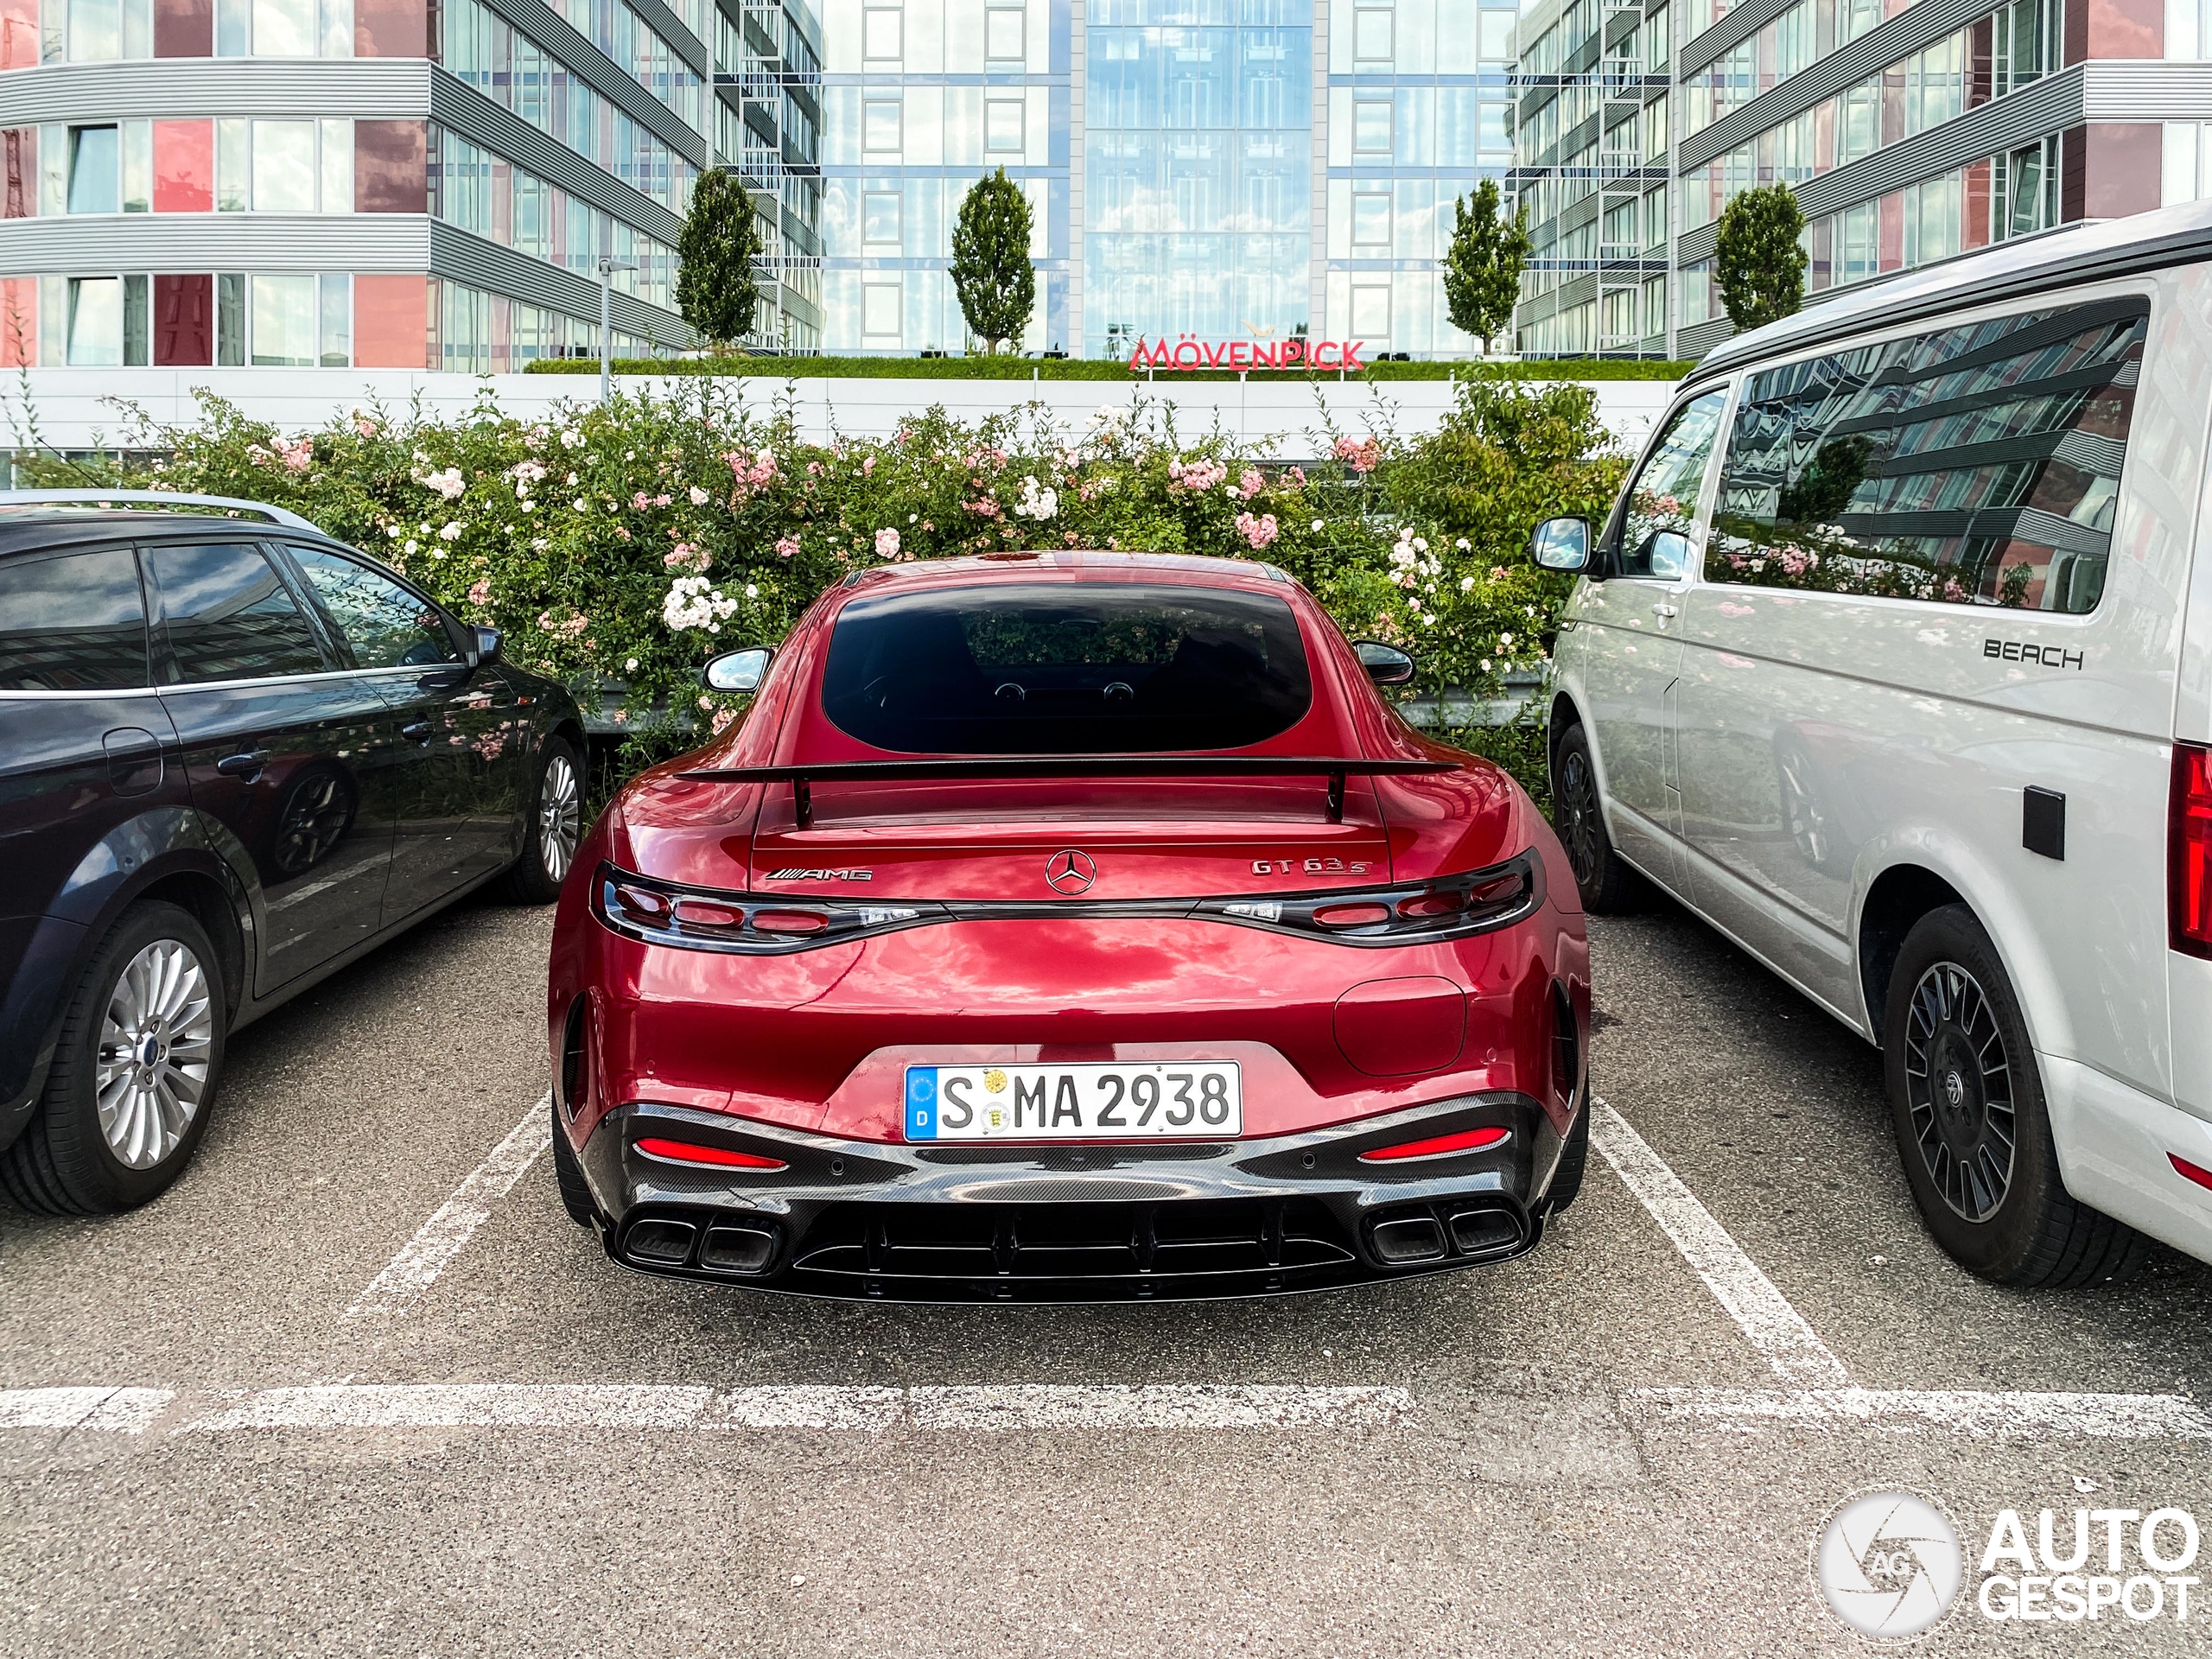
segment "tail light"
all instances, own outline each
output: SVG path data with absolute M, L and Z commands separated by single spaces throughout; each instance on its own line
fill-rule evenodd
M 1433 1158 L 1493 1147 L 1506 1141 L 1510 1136 L 1510 1128 L 1486 1126 L 1421 1140 L 1370 1149 L 1358 1154 L 1359 1162 L 1374 1163 Z
M 2184 1179 L 2209 1190 L 2212 1190 L 2212 1170 L 2209 1170 L 2174 1154 L 2169 1153 L 2169 1161 L 2174 1170 Z
M 690 891 L 602 866 L 592 888 L 592 908 L 600 919 L 617 933 L 646 943 L 729 954 L 779 954 L 843 942 L 950 918 L 943 906 L 923 902 L 887 903 Z
M 2212 747 L 2177 743 L 2174 748 L 2170 804 L 2169 861 L 2170 944 L 2172 950 L 2212 959 Z
M 702 1166 L 772 1171 L 786 1169 L 788 1164 L 777 1158 L 734 1149 L 655 1137 L 642 1137 L 632 1144 L 639 1152 L 663 1160 Z
M 1461 938 L 1501 929 L 1524 919 L 1541 906 L 1544 894 L 1542 865 L 1532 851 L 1501 864 L 1421 884 L 1386 889 L 1371 888 L 1275 898 L 1203 900 L 1193 913 L 1211 918 L 1356 945 L 1391 947 Z

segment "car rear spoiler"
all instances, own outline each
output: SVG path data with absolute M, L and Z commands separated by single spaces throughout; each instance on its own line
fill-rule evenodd
M 1271 755 L 1128 757 L 1124 756 L 1062 755 L 836 762 L 685 771 L 676 775 L 681 780 L 720 783 L 792 784 L 798 827 L 810 827 L 813 818 L 810 785 L 814 782 L 850 782 L 928 779 L 1090 779 L 1194 777 L 1321 776 L 1327 779 L 1326 808 L 1329 822 L 1342 822 L 1346 778 L 1354 775 L 1429 774 L 1462 770 L 1456 761 Z

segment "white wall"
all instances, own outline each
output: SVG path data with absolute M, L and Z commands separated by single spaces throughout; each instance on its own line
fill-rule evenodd
M 1100 409 L 1146 405 L 1189 442 L 1219 429 L 1246 447 L 1268 448 L 1288 460 L 1313 457 L 1326 448 L 1328 427 L 1357 438 L 1389 431 L 1408 437 L 1435 429 L 1451 404 L 1449 382 L 1190 382 L 1163 375 L 1155 383 L 1091 380 L 1020 382 L 890 378 L 779 379 L 764 376 L 717 380 L 716 391 L 766 415 L 788 401 L 806 437 L 888 436 L 906 417 L 935 404 L 964 422 L 1029 406 L 1074 434 L 1082 432 Z M 519 417 L 546 417 L 561 405 L 596 400 L 595 376 L 523 375 L 485 376 L 372 370 L 60 369 L 29 371 L 29 410 L 44 447 L 66 450 L 131 444 L 130 405 L 156 425 L 188 423 L 197 416 L 196 389 L 204 389 L 290 434 L 321 426 L 334 416 L 377 404 L 400 415 L 417 398 L 426 412 L 453 416 L 467 410 L 487 386 L 503 410 Z M 1639 446 L 1672 391 L 1672 383 L 1651 381 L 1596 381 L 1600 418 L 1626 447 Z M 21 381 L 0 377 L 0 448 L 30 448 L 34 444 Z M 693 378 L 617 377 L 620 390 L 664 392 L 698 386 Z

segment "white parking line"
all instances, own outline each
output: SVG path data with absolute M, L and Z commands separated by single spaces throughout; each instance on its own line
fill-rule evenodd
M 2012 1391 L 1827 1389 L 1648 1389 L 1631 1391 L 1630 1397 L 1666 1416 L 1707 1421 L 1742 1428 L 1875 1427 L 1904 1431 L 1923 1426 L 1982 1438 L 2042 1440 L 2068 1438 L 2212 1440 L 2212 1415 L 2196 1402 L 2182 1395 Z
M 492 1205 L 511 1190 L 537 1157 L 550 1146 L 552 1130 L 550 1093 L 539 1100 L 364 1289 L 340 1317 L 346 1322 L 369 1317 L 386 1318 L 407 1310 L 440 1275 L 490 1215 Z
M 455 1427 L 738 1430 L 808 1429 L 872 1433 L 897 1429 L 998 1432 L 1043 1428 L 1254 1430 L 1395 1427 L 1414 1415 L 1412 1395 L 1401 1388 L 1177 1384 L 1098 1386 L 1033 1384 L 912 1387 L 768 1386 L 716 1389 L 704 1385 L 478 1384 L 337 1384 L 192 1396 L 162 1389 L 56 1389 L 0 1390 L 0 1428 L 100 1430 L 140 1434 L 168 1414 L 172 1434 L 274 1429 L 335 1430 Z
M 1840 1362 L 1749 1256 L 1641 1136 L 1601 1097 L 1592 1096 L 1592 1142 L 1662 1228 L 1783 1382 L 1802 1387 L 1849 1389 L 1850 1378 Z

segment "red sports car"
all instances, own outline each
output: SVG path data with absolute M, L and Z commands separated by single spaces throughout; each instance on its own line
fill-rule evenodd
M 1411 676 L 1412 660 L 1389 645 L 1351 644 L 1287 574 L 1259 563 L 1090 551 L 991 556 L 856 573 L 815 603 L 781 649 L 716 658 L 709 683 L 758 692 L 747 717 L 704 749 L 645 773 L 620 793 L 580 849 L 559 907 L 549 984 L 556 1159 L 564 1199 L 620 1262 L 650 1272 L 791 1292 L 906 1300 L 1170 1299 L 1287 1292 L 1415 1274 L 1521 1255 L 1580 1186 L 1586 1154 L 1587 947 L 1573 880 L 1551 829 L 1506 773 L 1411 730 L 1374 690 Z

